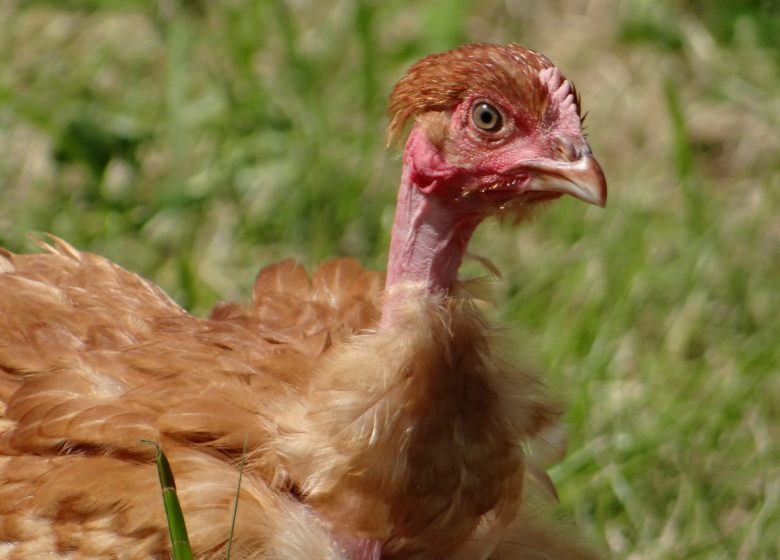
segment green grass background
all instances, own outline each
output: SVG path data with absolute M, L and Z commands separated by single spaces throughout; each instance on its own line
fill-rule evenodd
M 281 1 L 0 0 L 0 244 L 16 251 L 33 249 L 26 232 L 51 232 L 154 279 L 186 307 L 201 313 L 219 299 L 246 299 L 258 267 L 290 255 L 310 265 L 330 256 L 353 254 L 370 266 L 383 267 L 400 164 L 397 151 L 384 151 L 385 100 L 394 82 L 417 57 L 471 40 L 516 41 L 547 53 L 577 85 L 583 97 L 591 143 L 609 178 L 610 200 L 605 211 L 565 199 L 519 231 L 488 224 L 480 231 L 472 249 L 496 262 L 504 273 L 496 317 L 517 341 L 518 358 L 536 364 L 553 389 L 570 403 L 571 455 L 552 471 L 562 495 L 562 514 L 573 518 L 590 539 L 619 559 L 771 559 L 780 557 L 780 31 L 780 6 L 776 0 L 709 2 L 702 0 L 443 1 L 315 0 Z

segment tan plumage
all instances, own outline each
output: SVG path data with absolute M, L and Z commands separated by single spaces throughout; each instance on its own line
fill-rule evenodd
M 554 493 L 547 477 L 524 449 L 548 444 L 555 456 L 564 444 L 556 434 L 561 410 L 544 397 L 537 381 L 501 360 L 491 331 L 469 297 L 404 281 L 384 289 L 385 277 L 347 258 L 322 264 L 311 276 L 290 260 L 268 267 L 257 276 L 251 305 L 221 304 L 205 320 L 188 314 L 151 283 L 98 256 L 80 252 L 56 238 L 39 255 L 0 255 L 0 557 L 25 558 L 40 552 L 59 557 L 168 557 L 169 546 L 152 453 L 140 439 L 159 441 L 171 461 L 196 556 L 217 557 L 224 553 L 242 449 L 248 456 L 240 491 L 232 558 L 488 558 L 593 558 L 564 528 L 547 523 L 541 504 Z

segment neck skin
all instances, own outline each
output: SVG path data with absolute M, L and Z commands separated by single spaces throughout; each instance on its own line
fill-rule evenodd
M 414 129 L 406 146 L 404 167 L 398 197 L 390 248 L 381 325 L 390 326 L 397 323 L 398 316 L 397 311 L 407 297 L 415 297 L 421 289 L 430 294 L 447 296 L 457 279 L 457 274 L 470 239 L 476 227 L 481 220 L 480 215 L 461 207 L 462 202 L 454 202 L 447 194 L 447 179 L 451 179 L 451 169 L 419 130 Z M 419 156 L 422 151 L 427 172 L 421 173 L 415 168 L 414 161 L 408 154 Z

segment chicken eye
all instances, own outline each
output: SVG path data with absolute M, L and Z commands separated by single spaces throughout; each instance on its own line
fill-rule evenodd
M 481 102 L 476 104 L 472 110 L 472 121 L 477 128 L 490 132 L 495 132 L 501 129 L 503 123 L 501 115 L 496 108 L 489 104 L 484 102 Z

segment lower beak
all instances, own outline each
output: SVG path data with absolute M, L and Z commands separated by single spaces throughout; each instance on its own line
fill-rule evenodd
M 585 202 L 603 207 L 607 204 L 607 186 L 604 174 L 599 164 L 592 155 L 588 154 L 574 162 L 564 162 L 553 160 L 540 160 L 525 162 L 522 167 L 529 172 L 532 178 L 526 189 L 534 191 L 568 194 Z

